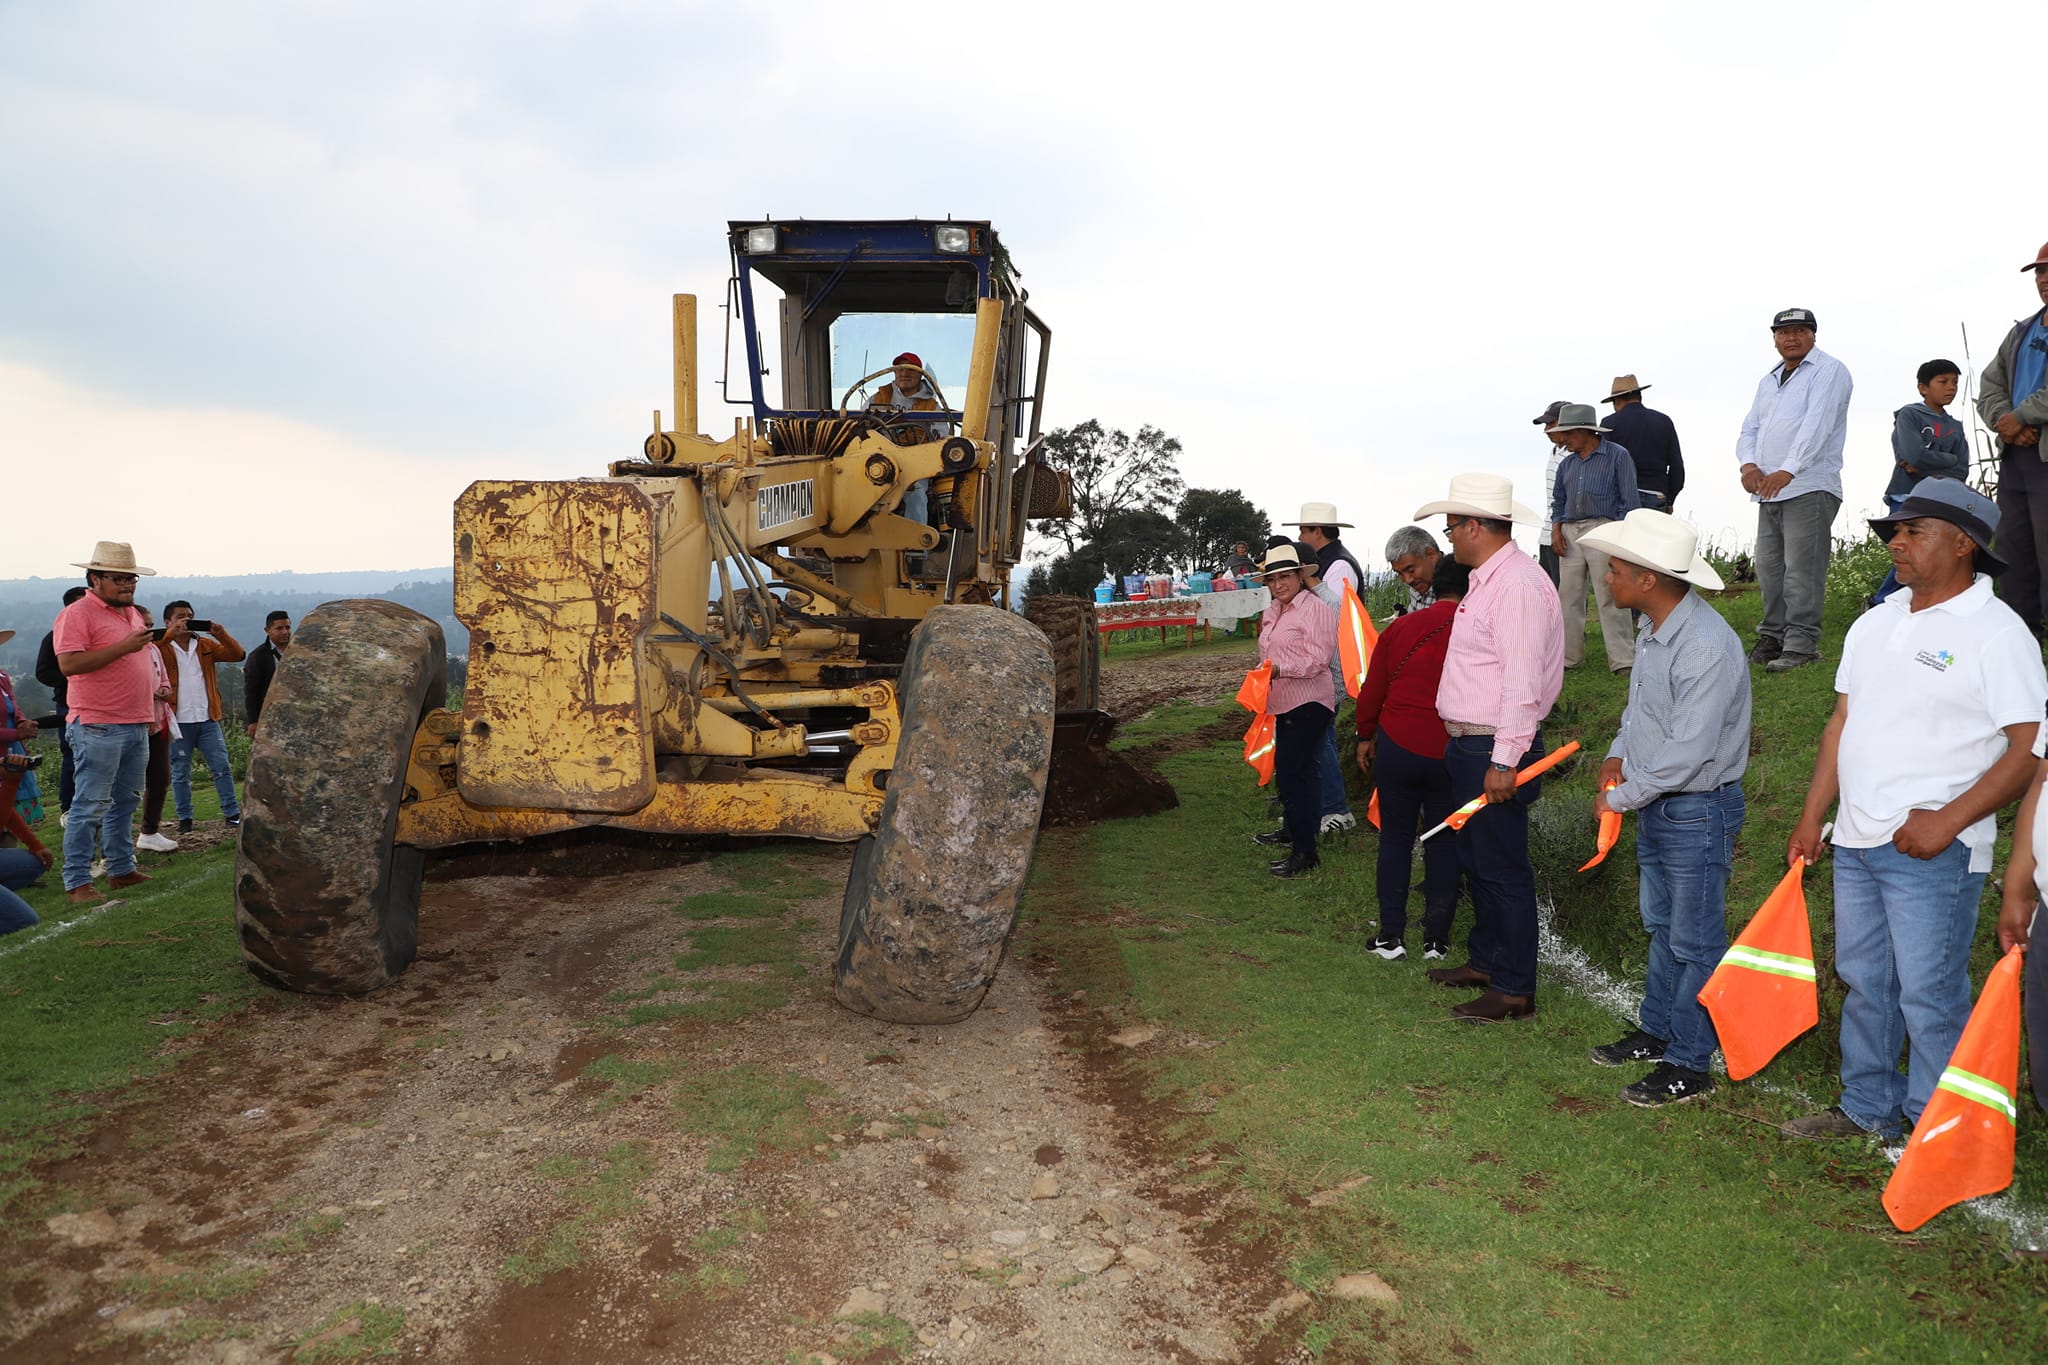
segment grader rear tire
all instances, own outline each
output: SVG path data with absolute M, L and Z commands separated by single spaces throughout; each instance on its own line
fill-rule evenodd
M 977 1008 L 995 978 L 1028 874 L 1049 765 L 1054 721 L 1053 661 L 1040 632 L 1008 611 L 978 606 L 935 608 L 911 636 L 899 701 L 904 728 L 876 832 L 857 847 L 843 906 L 834 988 L 841 1003 L 855 1012 L 897 1023 L 945 1023 L 963 1018 Z
M 415 956 L 423 853 L 393 842 L 411 742 L 423 715 L 446 700 L 444 635 L 435 621 L 394 603 L 352 599 L 323 605 L 304 619 L 270 689 L 252 745 L 235 880 L 237 921 L 245 960 L 256 977 L 275 987 L 308 993 L 354 995 L 375 990 L 405 970 Z
M 1093 601 L 1078 597 L 1037 595 L 1027 601 L 1023 615 L 1045 634 L 1051 647 L 1055 671 L 1056 711 L 1061 714 L 1094 711 L 1100 708 L 1100 641 Z

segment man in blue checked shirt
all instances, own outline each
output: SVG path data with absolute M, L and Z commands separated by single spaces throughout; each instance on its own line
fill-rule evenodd
M 1634 625 L 1630 612 L 1614 603 L 1606 582 L 1607 558 L 1598 548 L 1581 548 L 1583 538 L 1641 506 L 1634 461 L 1626 449 L 1604 438 L 1608 430 L 1599 424 L 1596 409 L 1590 404 L 1565 404 L 1550 434 L 1567 453 L 1558 468 L 1551 494 L 1551 546 L 1559 558 L 1558 588 L 1563 617 L 1565 669 L 1577 668 L 1585 658 L 1584 625 L 1587 587 L 1595 593 L 1609 670 L 1626 673 L 1634 661 Z
M 1853 380 L 1841 362 L 1816 348 L 1817 320 L 1810 310 L 1794 308 L 1777 312 L 1770 327 L 1781 362 L 1762 378 L 1736 444 L 1742 486 L 1759 503 L 1755 559 L 1765 613 L 1750 660 L 1779 673 L 1818 661 L 1832 523 L 1842 500 L 1841 467 Z
M 1994 429 L 2001 442 L 1997 499 L 2003 533 L 1999 549 L 2010 567 L 1998 584 L 1998 595 L 2010 605 L 2037 638 L 2044 634 L 2043 570 L 2048 561 L 2048 448 L 2041 444 L 2042 428 L 2048 425 L 2048 244 L 2042 246 L 2035 261 L 2022 269 L 2032 273 L 2042 310 L 2015 323 L 1981 377 L 1978 413 Z

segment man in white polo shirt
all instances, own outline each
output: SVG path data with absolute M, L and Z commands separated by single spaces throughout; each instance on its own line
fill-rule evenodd
M 1845 639 L 1836 681 L 1837 705 L 1822 735 L 1811 789 L 1787 848 L 1790 858 L 1817 858 L 1825 812 L 1840 797 L 1834 834 L 1835 968 L 1848 988 L 1841 1015 L 1842 1097 L 1830 1111 L 1793 1120 L 1783 1130 L 1796 1137 L 1901 1136 L 1917 1121 L 1968 1020 L 1972 1000 L 1968 966 L 1982 884 L 1991 865 L 1996 812 L 2020 796 L 2034 767 L 2032 751 L 2048 693 L 2039 646 L 2018 615 L 1992 593 L 1992 578 L 2006 566 L 1990 549 L 2000 515 L 1990 502 L 1957 480 L 1930 477 L 1915 485 L 1893 514 L 1869 524 L 1886 542 L 1903 589 L 1857 620 Z M 1897 1070 L 1902 1045 L 1911 1048 L 1907 1077 Z

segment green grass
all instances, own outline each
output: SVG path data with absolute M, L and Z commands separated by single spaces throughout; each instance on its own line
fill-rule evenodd
M 196 1302 L 219 1303 L 242 1297 L 253 1291 L 265 1279 L 266 1271 L 261 1267 L 216 1262 L 196 1267 L 125 1277 L 120 1286 L 122 1293 L 139 1303 L 151 1306 L 178 1307 Z
M 732 980 L 713 980 L 701 983 L 692 983 L 686 988 L 703 995 L 703 999 L 639 1004 L 627 1011 L 622 1023 L 629 1026 L 668 1022 L 730 1023 L 786 1005 L 791 997 L 788 988 L 779 982 Z
M 811 1101 L 828 1099 L 832 1092 L 820 1082 L 792 1074 L 776 1073 L 750 1063 L 723 1070 L 690 1076 L 679 1083 L 674 1092 L 674 1118 L 678 1129 L 708 1139 L 712 1147 L 706 1164 L 713 1171 L 731 1171 L 764 1152 L 796 1152 L 823 1140 L 825 1131 L 811 1114 Z
M 23 893 L 44 923 L 0 939 L 0 1050 L 0 1218 L 32 1218 L 38 1182 L 30 1167 L 68 1154 L 89 1120 L 119 1098 L 122 1087 L 175 1065 L 163 1046 L 207 1020 L 234 1013 L 261 999 L 270 1008 L 302 1007 L 262 989 L 243 968 L 230 903 L 234 848 L 224 845 L 202 852 L 141 856 L 140 866 L 153 880 L 120 893 L 120 905 L 94 913 L 96 907 L 75 907 L 63 898 L 58 871 Z M 53 812 L 36 832 L 54 851 L 62 840 Z M 195 788 L 201 818 L 210 818 L 211 787 Z
M 1334 840 L 1312 879 L 1275 882 L 1246 838 L 1271 823 L 1233 742 L 1165 759 L 1183 804 L 1158 816 L 1048 834 L 1037 858 L 1017 946 L 1050 974 L 1052 990 L 1121 1005 L 1112 1025 L 1151 1020 L 1204 1045 L 1163 1047 L 1129 1063 L 1149 1103 L 1146 1125 L 1181 1162 L 1187 1184 L 1236 1190 L 1232 1236 L 1270 1241 L 1284 1270 L 1315 1302 L 1282 1332 L 1294 1343 L 1343 1358 L 1553 1360 L 1960 1359 L 2029 1357 L 2048 1336 L 2048 1265 L 2008 1254 L 2002 1231 L 1951 1212 L 1910 1237 L 1895 1233 L 1877 1201 L 1889 1167 L 1870 1144 L 1797 1144 L 1772 1126 L 1806 1107 L 1795 1086 L 1824 1104 L 1833 1097 L 1831 1024 L 1764 1074 L 1778 1089 L 1736 1084 L 1676 1111 L 1636 1111 L 1615 1093 L 1637 1073 L 1593 1067 L 1585 1052 L 1631 1023 L 1551 986 L 1536 1020 L 1495 1029 L 1451 1024 L 1446 1007 L 1461 997 L 1426 984 L 1419 960 L 1388 965 L 1362 951 L 1374 923 L 1373 838 L 1364 832 Z M 1756 676 L 1758 752 L 1730 919 L 1739 927 L 1776 878 L 1831 698 L 1832 669 Z M 1592 845 L 1592 762 L 1554 781 L 1537 807 L 1540 871 L 1569 934 L 1622 974 L 1641 975 L 1630 830 L 1602 872 L 1576 877 Z M 1549 736 L 1604 747 L 1624 699 L 1620 680 L 1583 671 L 1572 673 Z M 2048 1150 L 2040 1114 L 2023 1101 L 2020 1192 L 2038 1206 Z M 1338 1302 L 1326 1296 L 1338 1274 L 1375 1270 L 1403 1295 L 1398 1308 Z M 1754 594 L 1719 603 L 1746 634 L 1758 611 Z M 1828 918 L 1824 868 L 1810 879 L 1817 931 Z M 1369 1177 L 1323 1208 L 1305 1201 L 1358 1176 Z M 1830 659 L 1849 616 L 1831 605 Z M 1177 716 L 1164 734 L 1200 728 Z
M 257 1249 L 266 1255 L 303 1255 L 338 1234 L 346 1224 L 341 1214 L 310 1215 L 302 1219 L 286 1232 L 258 1243 Z
M 629 1142 L 616 1145 L 595 1161 L 563 1153 L 538 1161 L 534 1172 L 562 1186 L 562 1195 L 575 1212 L 537 1235 L 501 1264 L 500 1277 L 521 1285 L 537 1284 L 551 1274 L 581 1264 L 589 1238 L 603 1225 L 623 1217 L 641 1206 L 635 1187 L 654 1173 L 654 1157 L 645 1143 Z
M 610 1112 L 673 1075 L 682 1064 L 678 1061 L 629 1060 L 614 1054 L 608 1054 L 590 1063 L 582 1072 L 581 1076 L 606 1082 L 609 1088 L 598 1098 L 595 1108 L 598 1113 Z
M 720 926 L 712 925 L 691 931 L 691 948 L 675 958 L 676 969 L 689 972 L 715 967 L 770 965 L 786 968 L 795 968 L 798 946 L 796 932 L 778 925 Z
M 374 1356 L 393 1356 L 399 1354 L 396 1344 L 405 1327 L 405 1314 L 402 1309 L 358 1301 L 333 1312 L 312 1330 L 297 1340 L 291 1359 L 301 1365 L 315 1365 L 319 1362 L 351 1361 Z

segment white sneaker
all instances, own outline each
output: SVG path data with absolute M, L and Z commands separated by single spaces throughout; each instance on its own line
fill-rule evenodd
M 60 829 L 68 827 L 68 811 L 60 811 L 59 823 Z
M 1358 823 L 1355 816 L 1347 812 L 1325 815 L 1320 822 L 1320 833 L 1326 835 L 1337 832 L 1348 832 L 1356 829 Z
M 168 853 L 176 851 L 179 846 L 177 842 L 159 833 L 143 833 L 135 840 L 137 849 L 155 852 Z
M 89 877 L 93 879 L 103 878 L 108 870 L 105 858 L 95 859 L 89 870 Z

